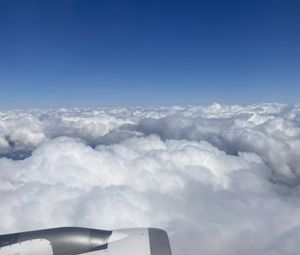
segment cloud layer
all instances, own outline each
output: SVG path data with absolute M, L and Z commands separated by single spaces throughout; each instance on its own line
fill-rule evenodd
M 214 104 L 207 107 L 136 108 L 70 109 L 48 110 L 21 110 L 0 112 L 0 208 L 2 220 L 0 228 L 1 233 L 47 227 L 73 225 L 107 229 L 142 226 L 162 227 L 168 230 L 174 255 L 205 254 L 209 255 L 268 254 L 298 254 L 300 231 L 300 105 L 267 104 L 244 106 L 230 106 Z

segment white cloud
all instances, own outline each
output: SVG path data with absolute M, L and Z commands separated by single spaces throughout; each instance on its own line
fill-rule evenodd
M 0 229 L 2 233 L 22 230 L 65 225 L 75 225 L 108 229 L 125 227 L 144 226 L 162 227 L 169 230 L 174 255 L 202 253 L 210 255 L 221 254 L 297 254 L 300 231 L 300 191 L 298 186 L 300 174 L 300 107 L 275 104 L 243 106 L 224 106 L 215 104 L 208 107 L 179 107 L 144 109 L 140 108 L 74 109 L 18 111 L 0 111 L 0 186 L 0 207 L 2 222 Z

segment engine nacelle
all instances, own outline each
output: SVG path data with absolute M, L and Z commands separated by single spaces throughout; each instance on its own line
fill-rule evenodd
M 18 233 L 5 235 L 0 235 L 0 255 L 75 255 L 79 254 L 96 255 L 171 255 L 171 251 L 168 236 L 164 230 L 153 228 L 140 228 L 122 229 L 110 231 L 104 230 L 70 227 L 57 228 Z

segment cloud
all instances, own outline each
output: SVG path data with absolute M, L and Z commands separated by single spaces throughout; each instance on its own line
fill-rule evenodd
M 244 106 L 230 106 L 216 104 L 206 107 L 176 107 L 147 109 L 137 108 L 74 109 L 17 111 L 6 111 L 0 112 L 0 205 L 2 220 L 0 228 L 1 233 L 65 225 L 73 225 L 107 229 L 142 226 L 162 227 L 168 230 L 174 255 L 202 253 L 210 255 L 221 254 L 297 254 L 300 231 L 300 202 L 299 198 L 300 156 L 300 107 L 296 105 L 268 104 Z

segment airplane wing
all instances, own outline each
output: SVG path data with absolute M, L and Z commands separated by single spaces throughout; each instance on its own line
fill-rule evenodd
M 69 227 L 57 228 L 40 230 L 3 235 L 0 235 L 0 255 L 75 255 L 79 254 L 94 255 L 171 255 L 171 251 L 168 236 L 164 230 L 153 228 L 137 228 L 113 230 L 111 231 L 85 228 Z

